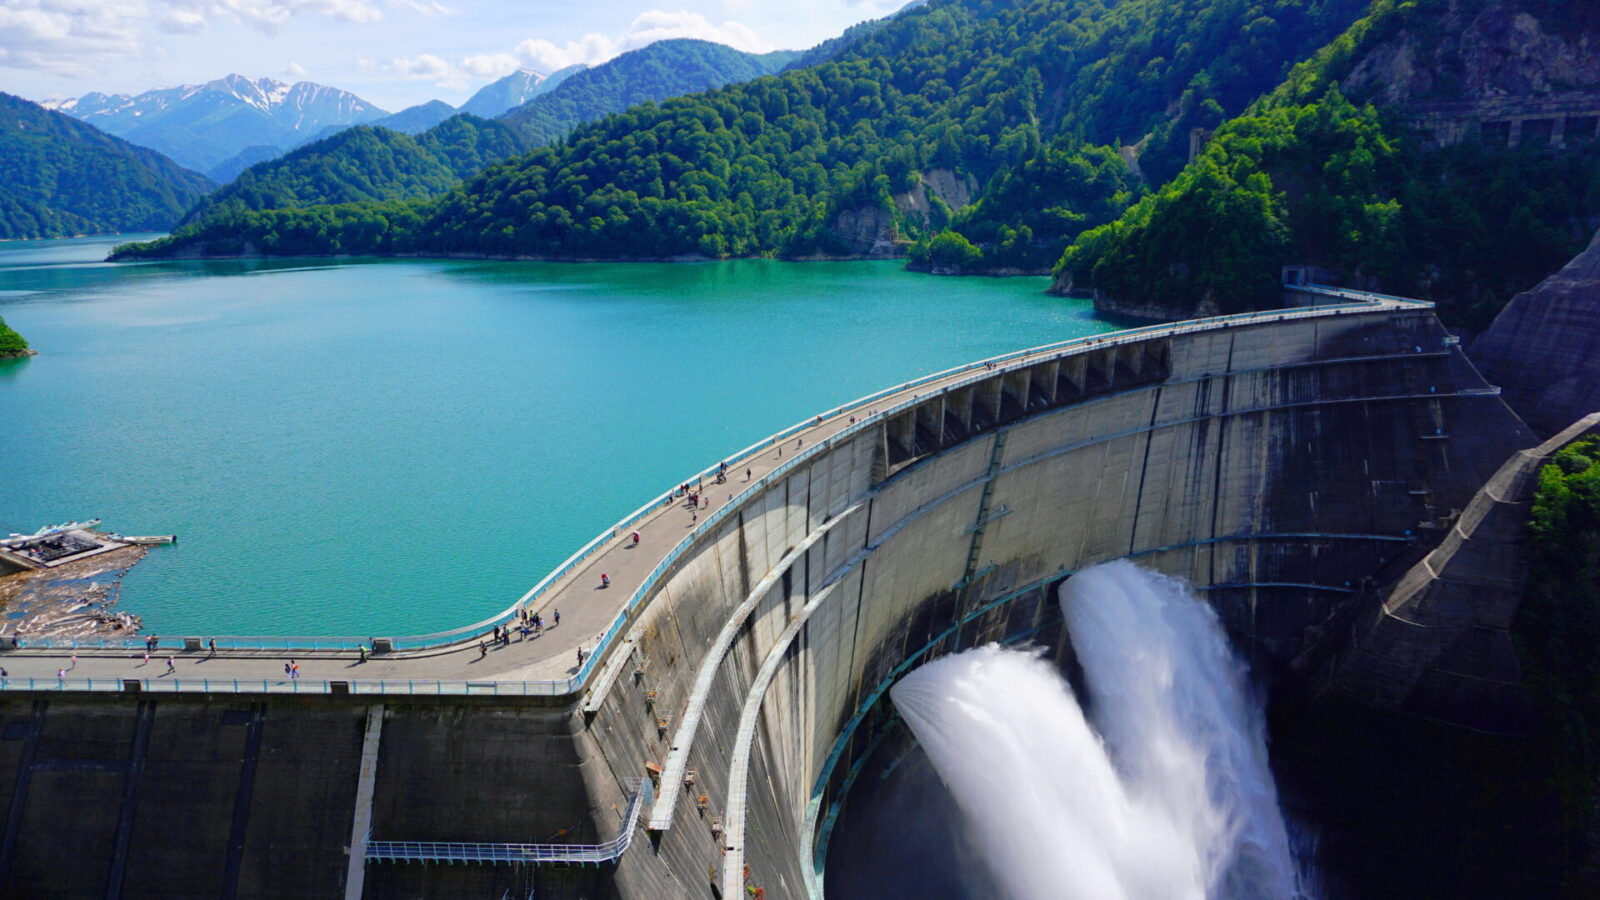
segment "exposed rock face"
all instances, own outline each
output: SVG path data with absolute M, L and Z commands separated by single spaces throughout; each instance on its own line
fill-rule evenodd
M 1489 329 L 1473 344 L 1469 354 L 1488 382 L 1502 386 L 1507 403 L 1540 435 L 1551 435 L 1579 417 L 1600 409 L 1600 232 L 1587 250 L 1535 288 L 1518 295 L 1501 311 Z
M 868 257 L 891 257 L 897 254 L 895 221 L 892 213 L 875 207 L 864 208 L 841 210 L 835 219 L 834 230 L 849 247 L 852 255 Z
M 1348 94 L 1383 105 L 1401 105 L 1430 100 L 1484 100 L 1508 96 L 1536 95 L 1600 87 L 1600 12 L 1591 4 L 1573 3 L 1569 10 L 1537 17 L 1527 11 L 1527 2 L 1482 2 L 1478 0 L 1453 0 L 1442 14 L 1413 13 L 1412 25 L 1369 50 L 1341 85 Z

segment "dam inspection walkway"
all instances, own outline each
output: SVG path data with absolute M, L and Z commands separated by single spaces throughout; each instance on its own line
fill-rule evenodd
M 630 653 L 627 626 L 680 556 L 749 498 L 802 464 L 836 438 L 872 428 L 923 399 L 1017 367 L 1159 337 L 1289 320 L 1372 312 L 1376 308 L 1431 309 L 1432 303 L 1345 289 L 1305 285 L 1286 287 L 1322 304 L 1148 326 L 1069 340 L 993 357 L 915 379 L 856 400 L 785 429 L 682 481 L 698 499 L 694 509 L 677 485 L 599 534 L 500 614 L 451 631 L 415 636 L 268 637 L 209 635 L 161 635 L 147 656 L 147 636 L 71 640 L 0 634 L 0 690 L 410 694 L 486 694 L 560 697 L 575 694 L 597 677 L 596 692 L 603 694 Z M 538 636 L 522 637 L 517 628 L 523 612 L 540 614 L 547 626 Z M 491 632 L 510 625 L 510 643 L 494 642 Z

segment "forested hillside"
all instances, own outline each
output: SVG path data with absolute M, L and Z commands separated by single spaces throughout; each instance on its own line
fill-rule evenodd
M 439 196 L 488 165 L 565 136 L 574 126 L 649 99 L 660 99 L 758 76 L 782 66 L 793 54 L 780 52 L 756 56 L 704 41 L 668 40 L 626 54 L 593 69 L 560 72 L 555 87 L 498 120 L 486 120 L 466 113 L 453 116 L 411 138 L 390 122 L 443 104 L 417 107 L 372 124 L 342 130 L 281 157 L 252 166 L 223 189 L 199 202 L 183 219 L 185 224 L 221 214 L 368 201 L 383 203 Z
M 1121 0 L 944 1 L 900 14 L 844 46 L 837 58 L 812 67 L 627 111 L 575 130 L 565 142 L 495 166 L 418 215 L 426 222 L 418 231 L 392 232 L 354 210 L 325 214 L 351 231 L 329 237 L 348 250 L 569 257 L 894 253 L 894 242 L 931 234 L 947 225 L 974 185 L 982 192 L 972 230 L 1013 223 L 1021 212 L 1009 204 L 1027 201 L 1038 225 L 1025 240 L 1011 234 L 1008 255 L 1050 262 L 1077 231 L 1108 221 L 1134 198 L 1139 179 L 1117 169 L 1126 157 L 1158 179 L 1185 158 L 1189 128 L 1217 124 L 1281 80 L 1288 67 L 1342 31 L 1365 8 L 1362 0 Z M 206 252 L 226 246 L 265 246 L 273 233 L 304 221 L 266 213 L 192 229 L 139 253 Z M 1053 184 L 1042 192 L 1009 181 L 1012 172 L 1046 173 Z M 1115 159 L 1084 145 L 1127 146 Z
M 1284 263 L 1312 263 L 1334 271 L 1346 282 L 1439 301 L 1445 320 L 1475 330 L 1484 326 L 1508 297 L 1535 284 L 1582 248 L 1600 213 L 1600 160 L 1592 138 L 1573 138 L 1564 148 L 1472 138 L 1444 148 L 1431 147 L 1402 120 L 1408 104 L 1420 101 L 1498 99 L 1524 92 L 1600 85 L 1600 78 L 1580 64 L 1600 32 L 1600 20 L 1542 0 L 1378 0 L 1369 15 L 1306 64 L 1248 114 L 1224 125 L 1199 159 L 1175 180 L 1144 198 L 1117 221 L 1079 236 L 1060 261 L 1058 289 L 1094 290 L 1105 308 L 1139 305 L 1179 319 L 1205 311 L 1268 307 L 1277 303 L 1275 274 Z M 1557 70 L 1568 83 L 1552 85 L 1539 69 Z M 1523 55 L 1518 47 L 1542 43 L 1541 54 Z
M 386 202 L 438 196 L 490 162 L 520 153 L 530 145 L 520 130 L 500 122 L 460 113 L 414 137 L 380 127 L 356 126 L 249 169 L 225 187 L 202 199 L 184 217 L 185 224 L 225 213 L 368 201 Z
M 161 230 L 171 227 L 189 204 L 215 185 L 203 176 L 182 168 L 155 151 L 133 145 L 72 118 L 11 95 L 0 93 L 0 239 L 59 237 L 79 234 Z
M 543 94 L 504 114 L 500 119 L 523 128 L 535 145 L 549 143 L 565 136 L 576 126 L 645 102 L 661 100 L 749 80 L 780 70 L 799 54 L 783 51 L 758 55 L 741 52 L 725 45 L 699 40 L 675 39 L 660 41 L 621 55 L 605 64 L 572 75 L 557 89 Z

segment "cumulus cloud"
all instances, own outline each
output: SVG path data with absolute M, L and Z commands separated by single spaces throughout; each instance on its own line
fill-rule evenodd
M 215 22 L 241 23 L 271 34 L 297 17 L 317 17 L 357 23 L 378 22 L 384 17 L 377 0 L 0 0 L 0 67 L 36 69 L 69 75 L 83 75 L 115 59 L 146 53 L 145 39 L 156 31 L 172 34 L 199 33 Z M 437 0 L 381 0 L 387 4 L 428 15 L 443 15 L 452 11 Z
M 434 0 L 389 0 L 390 5 L 406 9 L 428 17 L 436 17 L 454 15 L 459 11 Z
M 543 38 L 531 38 L 521 41 L 509 52 L 486 53 L 469 56 L 452 63 L 432 54 L 391 61 L 388 70 L 405 78 L 434 81 L 440 88 L 461 89 L 472 79 L 499 78 L 521 68 L 529 68 L 546 73 L 577 64 L 598 65 L 626 52 L 666 39 L 690 38 L 716 42 L 749 52 L 767 52 L 774 48 L 749 27 L 736 21 L 713 22 L 698 12 L 651 10 L 637 16 L 623 33 L 614 35 L 593 32 L 559 44 Z
M 0 66 L 37 69 L 70 75 L 83 74 L 91 69 L 86 61 L 102 56 L 124 56 L 138 50 L 137 32 L 148 14 L 148 8 L 139 0 L 6 0 L 0 7 Z

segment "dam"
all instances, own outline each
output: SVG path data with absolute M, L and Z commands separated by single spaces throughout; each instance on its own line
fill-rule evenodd
M 0 894 L 37 897 L 730 897 L 753 889 L 770 898 L 821 897 L 832 828 L 870 754 L 897 735 L 888 689 L 920 662 L 989 642 L 1038 642 L 1069 663 L 1054 589 L 1076 570 L 1121 557 L 1188 581 L 1212 603 L 1235 644 L 1264 679 L 1291 677 L 1332 652 L 1362 601 L 1439 545 L 1485 483 L 1514 455 L 1538 443 L 1467 360 L 1426 303 L 1303 286 L 1315 306 L 1142 328 L 1018 352 L 902 384 L 793 426 L 686 480 L 696 501 L 670 490 L 601 534 L 499 616 L 439 635 L 296 638 L 163 635 L 147 663 L 143 639 L 63 646 L 24 636 L 0 655 L 9 675 L 0 684 Z M 486 636 L 534 611 L 556 626 L 491 644 Z

